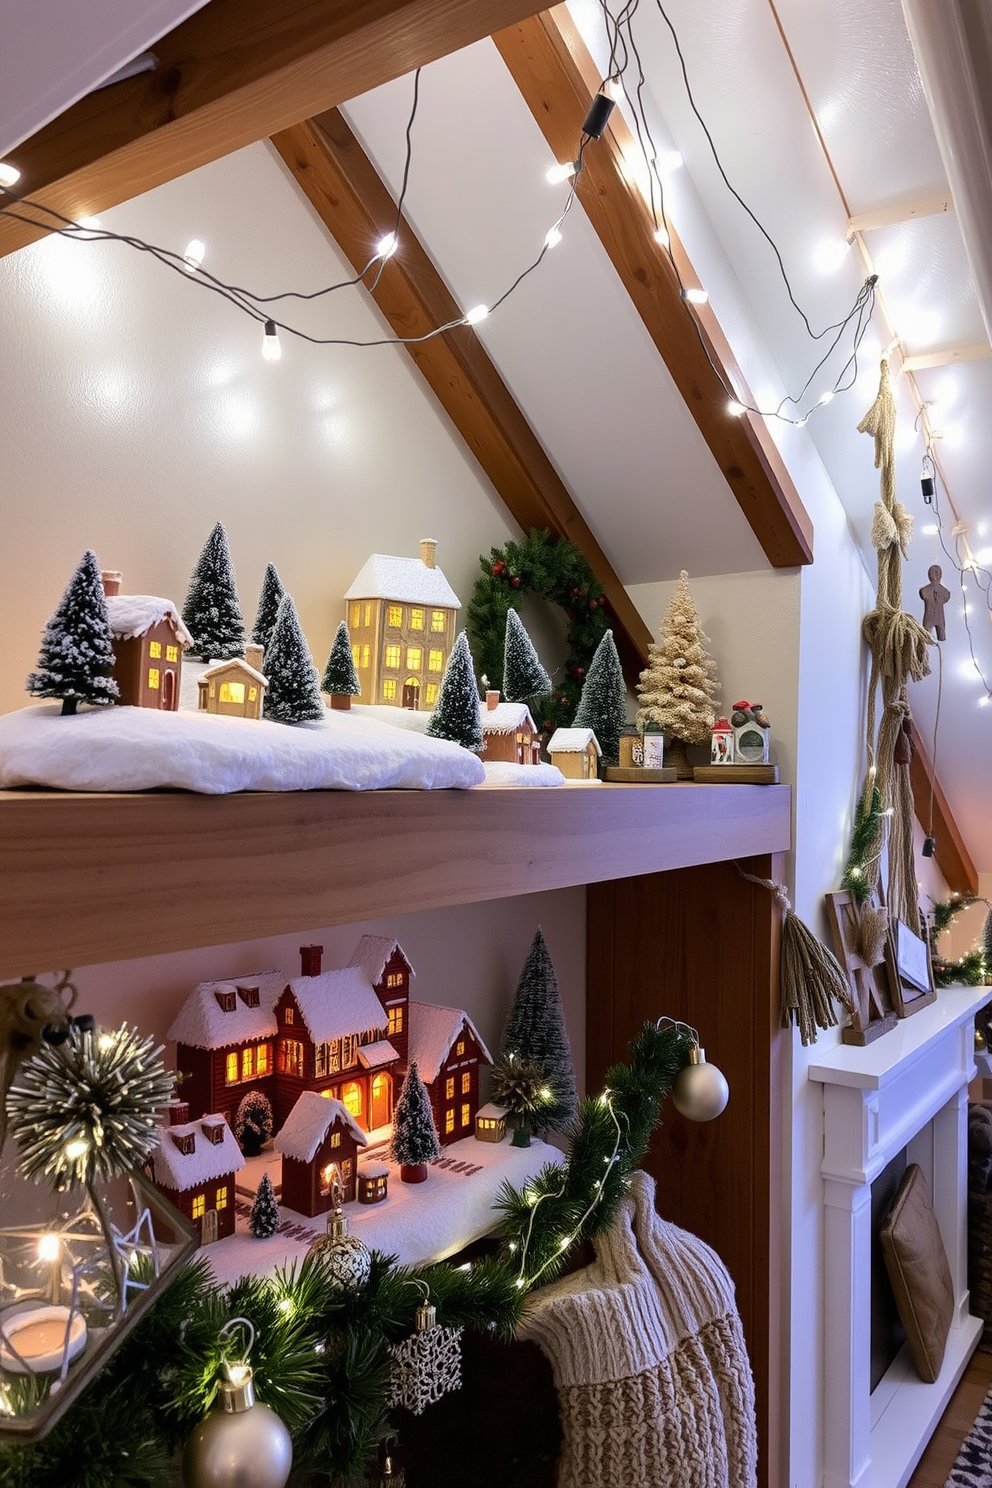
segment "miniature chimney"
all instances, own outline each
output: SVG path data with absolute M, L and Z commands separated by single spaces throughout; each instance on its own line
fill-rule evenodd
M 321 961 L 323 949 L 322 945 L 309 945 L 300 947 L 301 965 L 301 975 L 305 977 L 312 977 L 319 976 L 321 972 Z
M 169 1126 L 185 1125 L 189 1120 L 189 1103 L 179 1100 L 174 1100 L 167 1108 Z
M 421 560 L 425 567 L 430 569 L 434 569 L 437 543 L 435 539 L 429 538 L 420 539 L 420 552 Z
M 245 648 L 244 658 L 246 663 L 261 673 L 264 652 L 264 648 L 260 645 L 248 644 Z
M 109 570 L 101 572 L 101 580 L 106 598 L 119 595 L 122 579 L 122 575 L 121 571 L 114 571 Z
M 499 703 L 500 694 L 498 689 L 488 689 L 485 694 L 486 707 L 489 712 L 495 711 Z

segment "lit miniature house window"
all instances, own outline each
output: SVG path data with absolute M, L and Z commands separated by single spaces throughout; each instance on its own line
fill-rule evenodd
M 279 1060 L 280 1072 L 298 1078 L 303 1078 L 303 1062 L 304 1056 L 303 1045 L 298 1041 L 285 1039 L 280 1043 L 279 1054 Z
M 357 644 L 352 644 L 352 655 L 353 663 L 357 668 L 360 664 L 361 647 Z
M 340 1049 L 340 1040 L 332 1040 L 328 1047 L 328 1056 L 327 1073 L 334 1073 L 340 1070 L 341 1066 Z
M 388 606 L 387 623 L 390 627 L 399 628 L 402 624 L 402 606 L 397 604 L 392 604 Z
M 166 661 L 174 663 L 179 661 L 179 649 L 177 645 L 166 645 Z
M 261 1076 L 269 1073 L 271 1058 L 271 1047 L 267 1042 L 258 1046 L 256 1050 L 256 1075 Z
M 426 691 L 426 701 L 428 706 L 435 704 L 437 699 L 439 689 L 437 683 L 428 683 Z
M 464 1103 L 461 1108 L 461 1125 L 464 1127 L 469 1125 L 471 1120 L 471 1108 L 469 1103 Z
M 385 679 L 382 684 L 382 696 L 385 701 L 390 701 L 396 698 L 397 685 L 396 679 Z
M 292 1006 L 288 1006 L 284 1009 L 283 1020 L 285 1025 L 292 1025 L 295 1021 L 295 1011 Z
M 444 654 L 442 650 L 438 649 L 431 649 L 429 653 L 428 671 L 438 673 L 443 672 L 444 666 Z
M 409 670 L 418 670 L 422 664 L 422 648 L 418 646 L 408 646 L 406 656 L 406 665 Z
M 191 1215 L 193 1220 L 203 1219 L 205 1211 L 205 1194 L 202 1193 L 195 1196 L 192 1201 Z
M 336 1164 L 331 1163 L 324 1166 L 320 1172 L 320 1190 L 321 1196 L 325 1196 L 331 1192 L 335 1177 L 338 1171 Z
M 158 659 L 162 657 L 162 646 L 160 642 L 156 641 L 150 641 L 148 650 L 149 658 Z
M 245 684 L 241 682 L 223 681 L 220 688 L 220 703 L 224 703 L 242 705 L 245 700 Z
M 314 1071 L 315 1077 L 320 1078 L 327 1074 L 327 1064 L 328 1046 L 326 1042 L 315 1045 L 315 1060 Z
M 252 1078 L 254 1073 L 254 1050 L 249 1047 L 242 1050 L 241 1071 L 241 1079 L 248 1080 Z
M 471 1089 L 471 1072 L 463 1072 L 461 1079 L 461 1093 L 464 1095 L 469 1093 Z
M 341 1041 L 341 1061 L 343 1070 L 352 1067 L 357 1061 L 358 1035 L 344 1035 Z
M 444 633 L 446 625 L 446 618 L 444 610 L 432 610 L 431 625 L 431 630 L 435 633 Z
M 450 1108 L 446 1111 L 445 1124 L 445 1135 L 450 1134 L 455 1129 L 455 1115 L 454 1108 Z
M 371 649 L 369 644 L 363 644 L 362 649 L 361 666 L 367 669 L 370 665 L 370 659 Z
M 453 1077 L 449 1077 L 446 1081 L 445 1092 L 445 1098 L 448 1100 L 452 1100 L 455 1095 L 455 1081 Z
M 364 605 L 364 625 L 367 627 L 371 625 L 372 607 L 371 603 L 369 602 Z
M 346 1182 L 351 1178 L 353 1169 L 353 1164 L 351 1159 L 346 1159 L 342 1161 L 341 1167 L 342 1177 Z
M 401 1006 L 388 1009 L 388 1034 L 391 1036 L 401 1034 L 403 1031 L 404 1020 L 403 1015 L 403 1008 Z
M 422 608 L 412 608 L 410 614 L 410 629 L 424 630 L 425 613 Z
M 227 1186 L 220 1186 L 216 1190 L 214 1207 L 219 1211 L 227 1207 L 228 1201 L 228 1190 Z
M 152 690 L 158 690 L 160 685 L 160 672 L 158 668 L 149 668 L 147 676 L 148 687 Z
M 401 664 L 401 660 L 402 650 L 400 645 L 395 644 L 385 646 L 384 659 L 385 666 L 393 668 L 399 668 Z
M 462 1056 L 465 1052 L 465 1040 L 459 1040 L 456 1045 L 456 1056 Z
M 226 1071 L 225 1075 L 226 1083 L 237 1083 L 239 1076 L 239 1064 L 237 1052 L 231 1052 L 226 1057 Z
M 343 1104 L 350 1114 L 357 1119 L 361 1117 L 363 1108 L 363 1096 L 361 1086 L 356 1082 L 350 1082 L 343 1087 L 341 1098 Z
M 331 1134 L 330 1146 L 333 1148 L 340 1147 L 341 1143 L 341 1134 L 338 1130 Z
M 258 695 L 258 690 L 255 685 L 251 685 L 248 692 L 249 702 L 255 702 Z
M 359 627 L 360 623 L 361 607 L 359 603 L 353 602 L 350 607 L 350 621 L 349 619 L 350 628 L 355 629 Z
M 386 980 L 386 986 L 392 988 L 402 986 L 404 982 L 404 977 L 402 973 L 388 973 Z

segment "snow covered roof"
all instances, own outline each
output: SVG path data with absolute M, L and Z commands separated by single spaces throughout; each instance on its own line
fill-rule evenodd
M 311 977 L 303 976 L 293 979 L 289 984 L 308 1030 L 315 1043 L 323 1043 L 369 1030 L 385 1028 L 388 1020 L 364 970 L 359 967 L 350 966 Z
M 367 934 L 362 936 L 351 958 L 349 966 L 361 968 L 365 972 L 370 983 L 374 985 L 381 981 L 386 965 L 397 949 L 409 967 L 409 961 L 398 941 L 385 936 Z M 417 975 L 410 966 L 410 977 Z
M 339 1119 L 361 1147 L 367 1145 L 367 1136 L 341 1101 L 325 1097 L 312 1090 L 301 1093 L 287 1120 L 275 1138 L 273 1148 L 284 1156 L 302 1162 L 311 1161 L 332 1125 Z
M 370 1179 L 389 1176 L 390 1170 L 387 1164 L 373 1159 L 358 1162 L 358 1175 Z
M 477 1117 L 496 1120 L 501 1120 L 505 1119 L 507 1112 L 506 1108 L 501 1107 L 491 1102 L 479 1107 L 476 1113 Z
M 481 708 L 481 722 L 484 733 L 495 733 L 502 734 L 514 732 L 519 729 L 529 728 L 532 732 L 536 732 L 536 726 L 529 709 L 525 703 L 513 702 L 501 702 L 493 709 Z
M 260 671 L 248 664 L 244 658 L 237 657 L 211 663 L 197 678 L 198 685 L 206 687 L 208 679 L 233 666 L 247 673 L 264 687 L 268 687 L 268 680 Z
M 592 728 L 558 728 L 548 742 L 547 749 L 549 755 L 555 752 L 584 752 L 591 741 L 594 745 L 597 756 L 601 755 L 600 747 Z
M 460 602 L 440 569 L 427 567 L 420 558 L 372 554 L 344 595 L 345 600 L 374 598 L 408 603 L 460 608 Z
M 179 643 L 185 647 L 191 645 L 191 637 L 185 627 L 173 602 L 156 596 L 126 594 L 106 596 L 106 605 L 111 631 L 115 637 L 124 640 L 143 636 L 153 625 L 166 618 L 170 620 L 175 630 Z
M 274 1036 L 277 1030 L 274 1012 L 275 1004 L 287 981 L 284 972 L 272 970 L 222 980 L 203 982 L 190 994 L 168 1031 L 168 1038 L 191 1047 L 214 1050 L 230 1045 Z M 260 1005 L 251 1008 L 236 992 L 239 987 L 247 989 L 258 988 Z M 217 992 L 235 996 L 232 1011 L 225 1011 L 217 997 Z
M 245 1166 L 245 1159 L 230 1128 L 220 1115 L 213 1114 L 185 1124 L 160 1128 L 159 1143 L 151 1154 L 157 1186 L 184 1192 L 237 1171 Z M 194 1135 L 194 1151 L 188 1154 L 182 1153 L 172 1137 Z M 204 1125 L 218 1125 L 224 1129 L 220 1143 L 212 1143 L 203 1130 Z
M 358 1053 L 359 1062 L 364 1068 L 369 1069 L 377 1068 L 395 1061 L 400 1057 L 392 1044 L 387 1040 L 379 1040 L 359 1048 Z
M 430 1085 L 437 1077 L 464 1025 L 478 1044 L 483 1060 L 492 1064 L 492 1058 L 472 1020 L 463 1010 L 410 1000 L 409 1009 L 409 1036 L 408 1053 L 410 1061 L 417 1061 L 421 1078 Z

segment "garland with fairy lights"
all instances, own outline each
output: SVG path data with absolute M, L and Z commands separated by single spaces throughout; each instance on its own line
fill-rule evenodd
M 928 932 L 935 985 L 939 988 L 959 985 L 978 986 L 985 984 L 992 975 L 992 904 L 986 897 L 975 895 L 953 895 L 949 900 L 934 903 L 927 917 Z M 983 929 L 981 942 L 956 960 L 950 960 L 939 953 L 938 947 L 941 936 L 949 929 L 960 912 L 978 902 L 984 903 L 989 910 Z
M 568 621 L 567 636 L 568 655 L 551 694 L 533 699 L 531 706 L 539 728 L 546 734 L 570 725 L 577 709 L 589 663 L 610 623 L 604 591 L 579 549 L 565 538 L 555 538 L 548 530 L 533 530 L 518 542 L 512 540 L 479 559 L 482 574 L 476 581 L 467 612 L 467 627 L 474 660 L 479 676 L 485 675 L 493 687 L 501 690 L 507 610 L 518 610 L 527 594 L 535 594 L 564 610 Z

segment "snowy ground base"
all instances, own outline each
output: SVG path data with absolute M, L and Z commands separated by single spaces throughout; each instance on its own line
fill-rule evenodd
M 468 1244 L 495 1230 L 499 1218 L 492 1206 L 504 1179 L 518 1188 L 548 1163 L 564 1161 L 559 1151 L 537 1140 L 528 1148 L 512 1148 L 508 1137 L 501 1143 L 484 1143 L 470 1137 L 445 1147 L 422 1184 L 403 1184 L 395 1164 L 389 1163 L 388 1199 L 374 1206 L 352 1202 L 344 1207 L 353 1233 L 369 1247 L 397 1256 L 401 1264 L 419 1265 L 455 1254 Z M 264 1275 L 303 1257 L 313 1240 L 326 1233 L 326 1216 L 306 1217 L 280 1205 L 280 1227 L 276 1234 L 263 1240 L 253 1238 L 247 1228 L 251 1202 L 239 1194 L 237 1198 L 237 1234 L 203 1249 L 218 1282 L 228 1283 L 247 1273 Z M 273 1154 L 251 1160 L 260 1178 L 264 1169 L 276 1183 Z M 247 1168 L 238 1173 L 239 1184 L 245 1184 Z
M 486 779 L 485 785 L 496 786 L 547 787 L 564 785 L 566 781 L 562 773 L 557 767 L 547 763 L 540 763 L 536 765 L 524 765 L 508 762 L 495 762 L 489 763 L 483 760 Z

